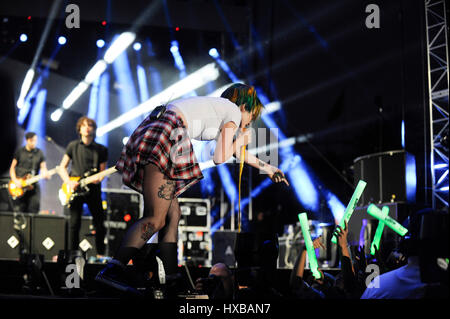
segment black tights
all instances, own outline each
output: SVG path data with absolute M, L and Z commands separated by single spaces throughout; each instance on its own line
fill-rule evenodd
M 118 260 L 125 264 L 129 261 L 138 250 L 142 248 L 155 233 L 159 232 L 158 242 L 177 243 L 178 228 L 178 224 L 181 214 L 178 201 L 174 196 L 175 188 L 175 181 L 168 179 L 154 164 L 147 164 L 144 169 L 144 181 L 143 185 L 144 207 L 144 216 L 129 228 L 115 257 Z

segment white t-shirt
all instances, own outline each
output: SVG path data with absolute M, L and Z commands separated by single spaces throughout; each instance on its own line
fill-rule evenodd
M 221 129 L 225 123 L 232 121 L 239 127 L 241 120 L 241 113 L 239 107 L 227 99 L 219 97 L 190 97 L 169 102 L 171 103 L 168 104 L 177 107 L 180 112 L 182 112 L 187 122 L 189 138 L 204 141 L 214 140 L 218 138 Z

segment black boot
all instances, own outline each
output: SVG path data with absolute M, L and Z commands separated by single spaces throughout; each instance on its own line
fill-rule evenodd
M 126 278 L 125 270 L 125 266 L 119 261 L 114 259 L 109 261 L 105 268 L 100 271 L 95 278 L 95 280 L 111 287 L 127 293 L 131 293 L 135 295 L 141 295 L 141 293 L 136 289 L 129 285 L 128 281 Z
M 157 255 L 161 260 L 163 264 L 165 273 L 169 278 L 177 274 L 178 274 L 178 262 L 177 243 L 158 243 Z

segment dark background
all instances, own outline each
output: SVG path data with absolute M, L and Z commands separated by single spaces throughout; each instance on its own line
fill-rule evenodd
M 424 2 L 420 0 L 363 1 L 359 0 L 299 1 L 290 0 L 231 1 L 173 0 L 167 2 L 172 25 L 168 25 L 162 5 L 141 27 L 136 40 L 143 44 L 141 65 L 159 68 L 164 88 L 173 83 L 178 76 L 169 49 L 171 40 L 177 38 L 188 74 L 213 60 L 208 54 L 208 49 L 215 46 L 239 78 L 262 89 L 270 99 L 282 101 L 282 110 L 273 115 L 283 134 L 288 137 L 310 134 L 309 142 L 297 143 L 294 147 L 316 176 L 318 185 L 326 188 L 336 195 L 345 206 L 354 191 L 346 181 L 353 183 L 353 160 L 367 154 L 401 149 L 401 120 L 405 121 L 406 141 L 405 150 L 416 156 L 418 184 L 416 198 L 418 202 L 427 202 L 428 192 L 425 186 L 428 177 L 425 160 L 426 148 L 426 130 L 427 80 L 425 71 L 426 55 L 425 49 Z M 50 70 L 49 79 L 57 75 L 79 82 L 104 51 L 96 47 L 96 39 L 102 38 L 109 42 L 113 35 L 127 30 L 147 5 L 149 1 L 70 1 L 81 7 L 81 29 L 66 29 L 64 23 L 65 14 L 62 7 L 41 56 L 48 58 L 54 54 L 58 35 L 66 35 L 68 42 L 53 57 L 59 66 Z M 50 1 L 9 1 L 0 3 L 1 44 L 0 51 L 1 56 L 0 67 L 8 69 L 8 63 L 16 61 L 29 65 L 32 60 L 50 8 Z M 48 119 L 70 90 L 53 86 L 46 105 L 46 134 L 62 147 L 76 138 L 75 121 L 87 112 L 89 99 L 87 91 L 56 124 Z M 252 201 L 254 211 L 263 210 L 279 216 L 280 223 L 295 222 L 296 214 L 303 209 L 291 188 L 281 185 L 271 185 Z M 109 134 L 109 165 L 114 165 L 122 148 L 123 129 L 119 128 Z M 369 29 L 365 26 L 366 6 L 372 2 L 380 7 L 380 29 Z M 26 69 L 11 75 L 17 99 Z M 216 186 L 207 196 L 216 199 L 220 196 L 220 181 L 216 169 L 212 173 Z M 183 197 L 202 197 L 201 187 L 198 185 L 185 193 Z M 13 49 L 18 36 L 27 31 L 29 40 Z M 253 170 L 251 185 L 257 185 L 265 178 Z M 130 47 L 128 56 L 132 71 L 138 62 Z M 320 219 L 330 220 L 330 212 L 326 208 L 315 216 Z M 229 165 L 234 181 L 238 182 L 238 165 Z M 245 168 L 243 190 L 248 186 L 250 169 Z M 217 87 L 230 82 L 224 72 L 218 81 Z M 110 107 L 110 120 L 119 115 L 119 109 Z M 113 99 L 116 88 L 111 80 L 110 92 Z M 195 92 L 199 95 L 208 94 L 203 87 Z M 108 21 L 106 27 L 101 24 L 102 20 Z M 134 71 L 134 80 L 137 89 L 137 79 Z M 113 77 L 112 66 L 108 70 Z

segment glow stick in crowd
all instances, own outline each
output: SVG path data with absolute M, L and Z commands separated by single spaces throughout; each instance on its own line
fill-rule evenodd
M 313 244 L 310 234 L 309 229 L 309 225 L 306 213 L 299 213 L 298 216 L 300 223 L 307 251 L 310 268 L 313 274 L 313 275 L 316 279 L 320 279 L 321 278 L 321 274 L 318 270 L 318 264 Z
M 376 218 L 380 221 L 385 222 L 383 223 L 401 236 L 403 236 L 409 231 L 394 219 L 389 216 L 384 216 L 383 212 L 375 205 L 374 204 L 370 204 L 367 209 L 367 212 L 372 216 Z
M 379 246 L 381 239 L 382 235 L 385 225 L 383 221 L 379 220 L 379 224 L 378 224 L 374 238 L 371 245 L 371 255 L 375 255 L 375 245 L 377 250 L 379 250 L 380 246 Z M 387 206 L 383 206 L 382 209 L 383 218 L 389 214 L 389 207 Z
M 367 184 L 364 180 L 360 180 L 357 185 L 349 203 L 339 224 L 343 229 L 346 221 L 348 225 L 348 222 L 357 204 L 357 203 Z M 331 240 L 334 244 L 337 244 L 337 239 L 335 235 L 334 234 Z

